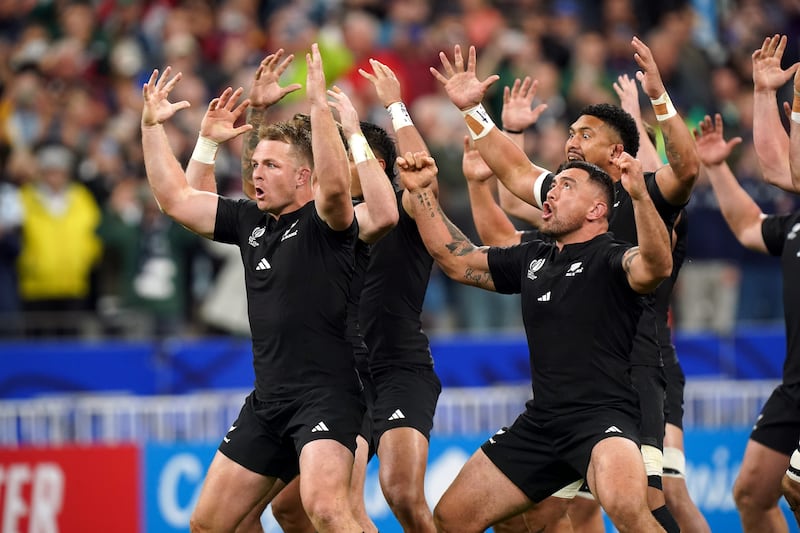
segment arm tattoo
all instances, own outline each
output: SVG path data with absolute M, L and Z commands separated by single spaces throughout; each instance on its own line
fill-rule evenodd
M 469 267 L 465 270 L 464 279 L 472 282 L 479 287 L 484 288 L 494 288 L 493 281 L 490 271 L 477 271 Z
M 626 273 L 630 273 L 630 269 L 632 261 L 640 254 L 639 248 L 638 246 L 629 249 L 623 256 L 623 268 Z
M 663 133 L 663 136 L 665 151 L 668 157 L 668 160 L 673 167 L 682 165 L 682 160 L 680 152 L 676 150 L 671 141 L 671 139 L 667 133 Z
M 449 243 L 446 246 L 452 255 L 461 256 L 466 255 L 476 250 L 476 248 L 460 230 L 448 219 L 446 217 L 440 208 L 439 212 L 453 240 Z

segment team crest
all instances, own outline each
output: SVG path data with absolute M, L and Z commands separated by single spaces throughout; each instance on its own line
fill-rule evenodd
M 537 279 L 536 272 L 540 270 L 544 265 L 546 260 L 543 258 L 539 258 L 541 259 L 536 259 L 531 262 L 528 269 L 527 276 L 529 279 L 533 280 Z
M 258 247 L 257 239 L 265 234 L 265 227 L 256 227 L 252 232 L 248 240 L 249 245 L 253 247 Z

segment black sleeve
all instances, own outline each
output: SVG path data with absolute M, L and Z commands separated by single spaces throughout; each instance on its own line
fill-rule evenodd
M 521 283 L 527 267 L 528 257 L 533 257 L 538 249 L 544 244 L 540 241 L 533 241 L 510 247 L 493 247 L 489 249 L 488 258 L 489 270 L 495 286 L 496 292 L 504 294 L 515 294 L 521 292 Z

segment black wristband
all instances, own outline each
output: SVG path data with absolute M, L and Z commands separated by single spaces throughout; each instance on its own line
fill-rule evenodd
M 514 134 L 520 134 L 524 133 L 524 130 L 513 130 L 505 128 L 502 130 L 507 133 Z

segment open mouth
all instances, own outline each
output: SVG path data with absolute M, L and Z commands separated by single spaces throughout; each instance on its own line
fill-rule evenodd
M 570 161 L 583 161 L 583 158 L 581 154 L 577 152 L 573 151 L 569 151 L 567 154 L 567 160 Z
M 547 220 L 553 216 L 553 211 L 549 202 L 548 203 L 547 201 L 543 203 L 542 208 L 542 218 L 543 220 Z
M 255 187 L 255 196 L 257 200 L 263 200 L 265 195 L 264 189 L 260 187 Z

